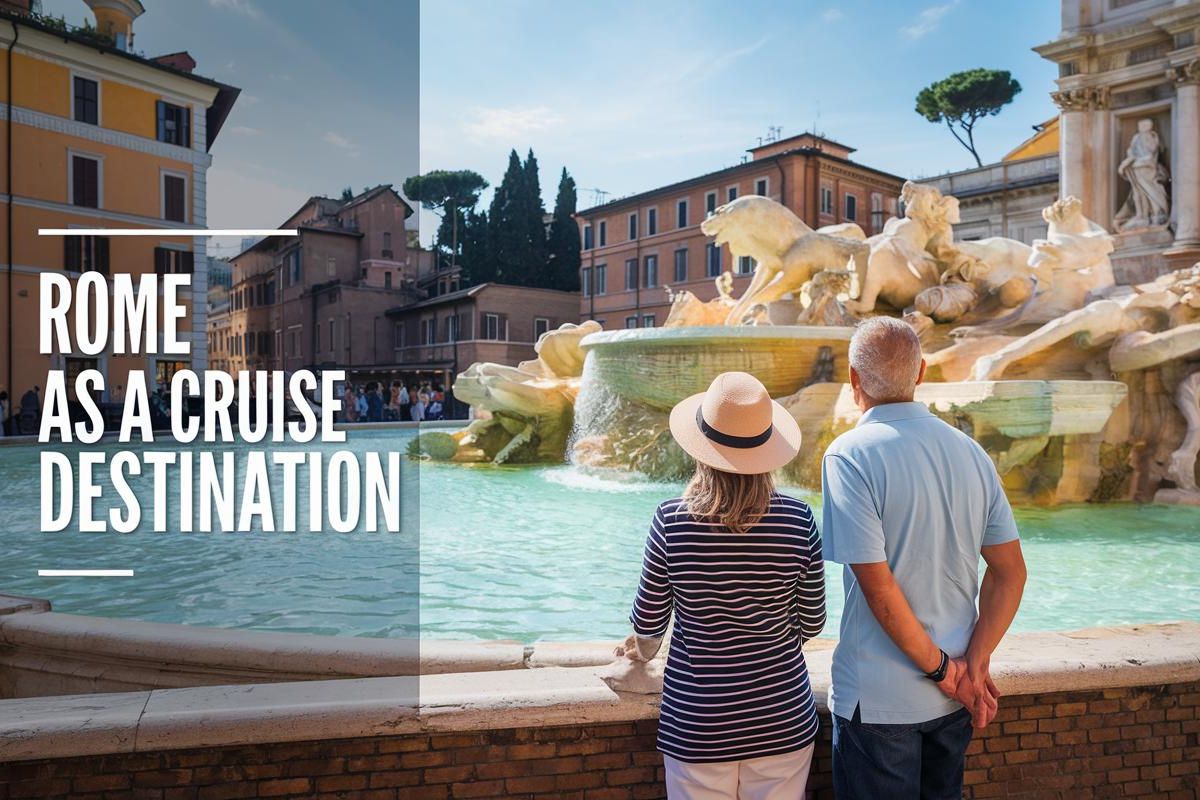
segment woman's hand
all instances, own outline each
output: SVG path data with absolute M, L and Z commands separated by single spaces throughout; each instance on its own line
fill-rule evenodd
M 642 662 L 648 661 L 639 652 L 636 634 L 630 633 L 623 643 L 614 649 L 614 656 L 618 658 L 624 658 L 629 661 Z

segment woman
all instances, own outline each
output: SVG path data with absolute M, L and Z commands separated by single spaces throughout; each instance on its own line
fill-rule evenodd
M 771 472 L 790 462 L 800 448 L 800 430 L 788 411 L 771 400 L 761 382 L 744 372 L 719 374 L 707 391 L 683 400 L 671 411 L 670 429 L 678 444 L 696 460 L 696 470 L 681 499 L 665 501 L 656 511 L 647 542 L 641 578 L 631 618 L 635 633 L 617 653 L 632 660 L 652 659 L 674 615 L 660 714 L 658 748 L 664 755 L 669 798 L 803 798 L 818 722 L 801 644 L 820 633 L 825 621 L 825 587 L 820 541 L 809 506 L 774 490 Z

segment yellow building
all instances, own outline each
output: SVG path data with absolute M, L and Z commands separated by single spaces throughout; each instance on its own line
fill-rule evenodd
M 192 343 L 190 366 L 204 369 L 207 359 L 206 306 L 207 284 L 205 238 L 186 236 L 128 236 L 62 237 L 37 235 L 40 228 L 92 228 L 203 229 L 206 222 L 205 174 L 211 162 L 209 151 L 240 90 L 190 72 L 196 63 L 184 52 L 150 59 L 132 52 L 134 20 L 145 11 L 138 0 L 84 0 L 95 12 L 95 28 L 68 29 L 60 21 L 29 13 L 30 0 L 0 0 L 0 184 L 4 186 L 0 219 L 0 258 L 4 262 L 0 301 L 0 387 L 10 393 L 9 411 L 20 411 L 22 395 L 35 386 L 45 387 L 48 369 L 67 369 L 68 379 L 80 369 L 97 367 L 106 373 L 106 400 L 132 369 L 147 369 L 150 379 L 167 377 L 182 364 L 171 357 L 105 355 L 81 359 L 64 352 L 45 356 L 38 352 L 39 273 L 58 270 L 75 279 L 88 270 L 113 273 L 193 272 L 189 314 L 180 326 Z

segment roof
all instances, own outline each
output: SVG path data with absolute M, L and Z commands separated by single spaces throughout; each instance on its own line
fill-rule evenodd
M 747 149 L 747 152 L 754 152 L 758 150 L 774 147 L 789 141 L 806 138 L 826 142 L 836 146 L 849 152 L 855 152 L 856 148 L 850 146 L 831 139 L 825 136 L 811 132 L 805 132 L 773 141 L 768 141 L 754 147 Z
M 405 220 L 415 212 L 411 205 L 393 189 L 392 184 L 379 184 L 344 202 L 336 201 L 324 195 L 314 195 L 305 200 L 287 219 L 292 219 L 310 204 L 321 202 L 340 203 L 332 213 L 336 214 L 386 193 L 390 192 L 405 209 Z M 362 237 L 362 232 L 345 229 L 299 224 L 296 229 L 320 233 L 341 234 Z M 266 236 L 230 258 L 235 259 L 257 248 L 265 242 L 272 241 L 278 237 Z
M 1013 149 L 1000 160 L 1005 161 L 1012 161 L 1036 156 L 1047 155 L 1059 152 L 1060 133 L 1059 128 L 1059 117 L 1056 116 L 1034 127 L 1035 133 Z
M 814 156 L 845 164 L 898 181 L 903 182 L 905 178 L 834 155 L 815 147 L 798 147 L 776 153 L 757 159 L 734 165 L 689 179 L 624 197 L 577 212 L 575 216 L 580 217 L 638 202 L 648 197 L 661 193 L 676 191 L 712 181 L 720 176 L 732 174 L 739 171 L 750 171 L 761 168 L 767 163 L 786 156 L 795 155 Z
M 123 50 L 99 37 L 95 33 L 85 34 L 69 27 L 52 26 L 31 15 L 23 15 L 0 9 L 0 18 L 36 30 L 61 38 L 66 42 L 71 42 L 95 49 L 102 54 L 113 55 L 188 80 L 194 81 L 217 89 L 217 94 L 206 113 L 206 151 L 210 149 L 242 89 L 200 75 L 179 69 L 151 58 Z

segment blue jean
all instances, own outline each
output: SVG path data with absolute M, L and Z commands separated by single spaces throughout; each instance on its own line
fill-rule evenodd
M 861 722 L 860 711 L 856 707 L 853 720 L 833 715 L 833 779 L 835 796 L 840 800 L 895 798 L 899 800 L 961 800 L 965 753 L 972 736 L 971 716 L 965 708 L 928 722 L 905 724 L 875 724 Z

